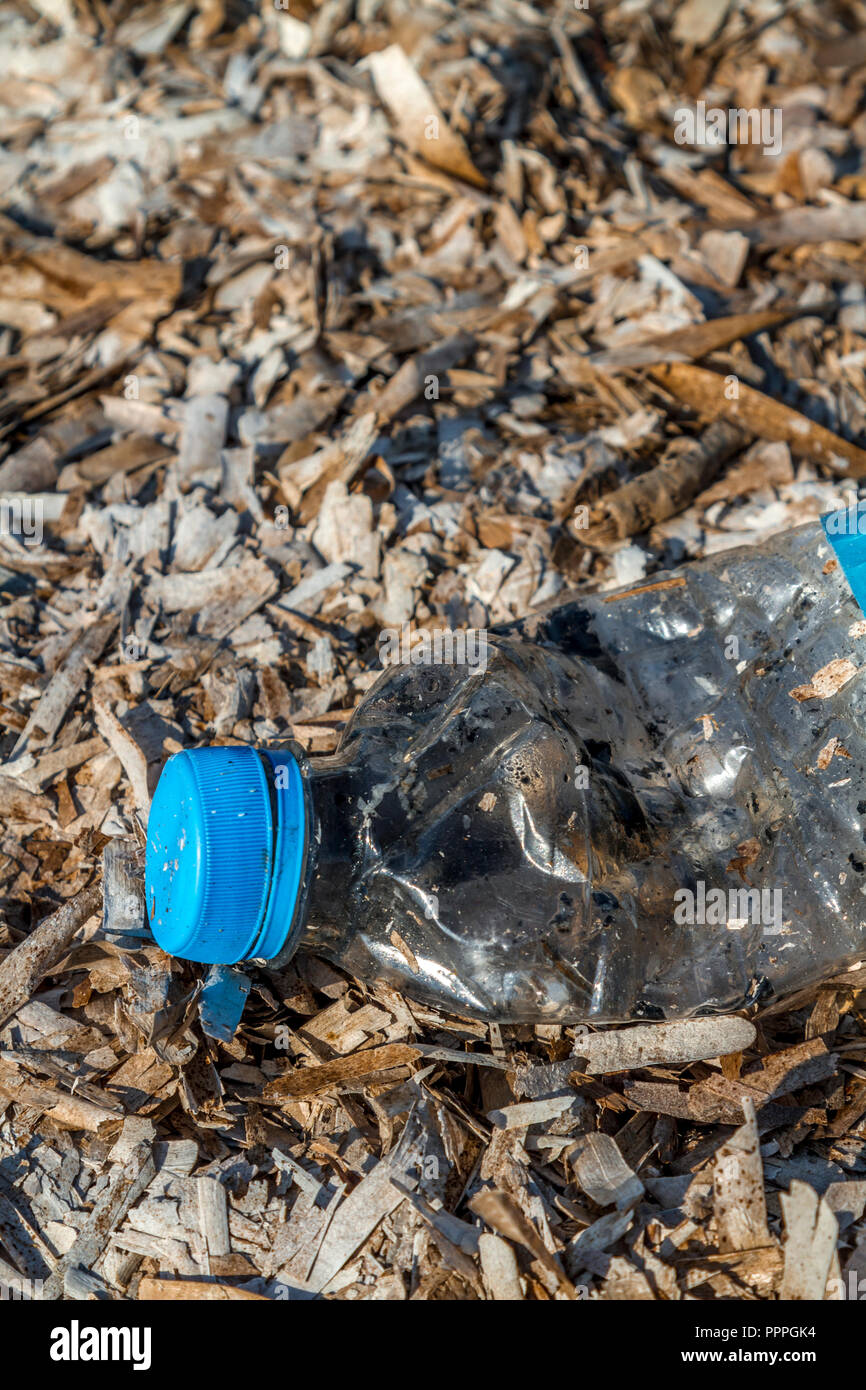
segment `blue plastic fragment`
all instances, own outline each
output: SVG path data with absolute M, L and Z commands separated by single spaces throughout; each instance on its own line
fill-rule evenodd
M 250 988 L 250 980 L 243 971 L 223 965 L 213 965 L 207 974 L 199 1000 L 200 1019 L 203 1030 L 210 1037 L 227 1042 L 232 1039 L 241 1019 Z

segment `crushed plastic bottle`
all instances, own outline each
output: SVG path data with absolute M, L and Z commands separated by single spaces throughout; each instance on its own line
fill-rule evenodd
M 624 590 L 575 596 L 489 635 L 482 663 L 389 666 L 352 717 L 336 754 L 306 759 L 296 748 L 219 747 L 185 751 L 169 760 L 156 790 L 148 828 L 146 898 L 150 927 L 163 949 L 196 961 L 283 965 L 301 943 L 364 979 L 383 980 L 421 1001 L 487 1020 L 523 1022 L 681 1018 L 774 999 L 844 970 L 866 954 L 866 622 L 854 592 L 863 602 L 866 517 L 837 513 L 751 548 L 725 552 Z

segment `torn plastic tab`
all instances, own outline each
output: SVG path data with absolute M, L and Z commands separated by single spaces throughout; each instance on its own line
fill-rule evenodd
M 208 972 L 199 999 L 199 1011 L 202 1028 L 206 1035 L 218 1040 L 227 1042 L 231 1040 L 239 1024 L 250 988 L 250 979 L 243 971 L 222 965 L 212 965 Z

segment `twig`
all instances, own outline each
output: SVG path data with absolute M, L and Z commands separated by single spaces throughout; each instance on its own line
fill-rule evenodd
M 793 454 L 812 459 L 829 468 L 834 475 L 856 478 L 866 477 L 866 451 L 778 400 L 739 380 L 735 394 L 729 395 L 724 391 L 725 379 L 717 372 L 688 363 L 671 362 L 649 369 L 648 375 L 679 401 L 706 419 L 725 419 L 760 439 L 787 442 Z M 840 473 L 840 460 L 848 466 Z
M 372 403 L 379 421 L 384 422 L 390 420 L 419 395 L 424 388 L 426 377 L 443 374 L 470 355 L 476 346 L 476 338 L 470 333 L 458 332 L 427 351 L 417 353 L 405 361 Z
M 592 549 L 607 549 L 627 537 L 645 531 L 655 524 L 678 514 L 715 478 L 723 463 L 747 441 L 744 432 L 728 422 L 720 420 L 713 423 L 683 451 L 664 459 L 659 465 L 603 498 L 590 510 L 588 528 L 572 533 Z
M 97 880 L 86 887 L 47 918 L 23 941 L 8 954 L 0 965 L 0 1027 L 30 998 L 42 976 L 60 960 L 76 933 L 90 917 L 101 910 L 102 898 L 101 882 Z
M 551 32 L 560 54 L 565 75 L 590 120 L 596 123 L 602 123 L 605 118 L 605 113 L 574 50 L 564 29 L 560 22 L 554 21 L 551 27 Z
M 103 1256 L 112 1234 L 122 1223 L 128 1211 L 141 1196 L 156 1174 L 151 1142 L 144 1140 L 135 1146 L 129 1159 L 123 1167 L 118 1164 L 113 1170 L 107 1186 L 103 1189 L 73 1244 L 57 1263 L 39 1295 L 42 1301 L 53 1301 L 63 1298 L 66 1273 L 79 1267 L 94 1273 L 93 1267 Z

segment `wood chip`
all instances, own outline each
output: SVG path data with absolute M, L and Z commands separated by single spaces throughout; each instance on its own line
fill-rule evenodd
M 849 682 L 857 673 L 858 667 L 848 658 L 839 658 L 833 660 L 816 672 L 809 683 L 795 688 L 789 692 L 793 698 L 799 702 L 812 699 L 827 699 L 833 696 Z
M 820 1300 L 824 1298 L 838 1233 L 837 1221 L 826 1202 L 806 1183 L 793 1181 L 789 1192 L 780 1197 L 786 1229 L 784 1273 L 779 1295 L 782 1300 Z
M 615 1205 L 618 1210 L 631 1209 L 644 1193 L 643 1185 L 623 1159 L 615 1140 L 610 1135 L 597 1133 L 587 1135 L 569 1156 L 576 1182 L 591 1200 L 601 1207 Z
M 767 1221 L 759 1137 L 754 1107 L 749 1101 L 743 1101 L 746 1123 L 717 1151 L 713 1166 L 714 1212 L 719 1234 L 720 1252 L 747 1250 L 769 1245 L 771 1241 Z
M 370 66 L 378 94 L 391 113 L 401 136 L 409 147 L 419 153 L 430 164 L 472 184 L 484 188 L 485 180 L 473 163 L 462 139 L 451 129 L 410 59 L 397 44 L 370 56 Z
M 492 1299 L 496 1301 L 523 1301 L 523 1296 L 517 1262 L 512 1246 L 495 1234 L 487 1232 L 479 1237 L 479 1252 L 484 1282 Z

